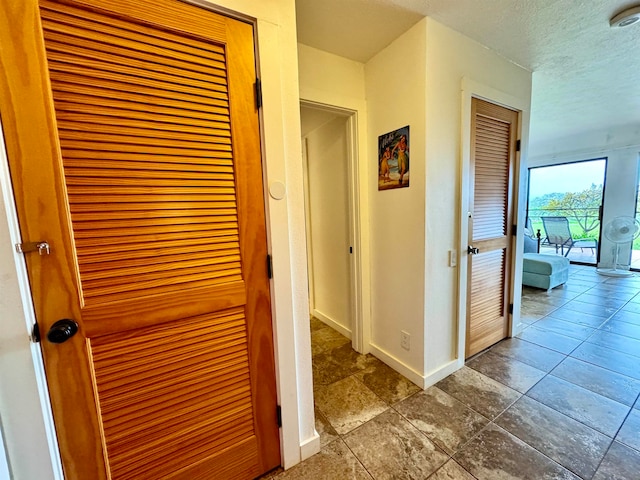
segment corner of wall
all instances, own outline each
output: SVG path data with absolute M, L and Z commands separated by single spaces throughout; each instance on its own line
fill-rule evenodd
M 425 215 L 425 82 L 426 20 L 422 19 L 364 65 L 368 118 L 368 140 L 369 162 L 373 167 L 367 180 L 361 187 L 368 189 L 370 208 L 371 264 L 371 347 L 373 353 L 418 384 L 423 383 L 424 367 L 424 304 L 425 239 L 424 235 Z M 410 187 L 379 191 L 377 170 L 378 137 L 408 125 L 410 126 L 409 139 Z M 411 336 L 409 350 L 402 348 L 400 342 L 402 330 Z

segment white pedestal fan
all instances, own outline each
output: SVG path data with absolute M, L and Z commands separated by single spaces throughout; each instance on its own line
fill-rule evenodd
M 627 263 L 625 269 L 618 269 L 618 263 L 620 248 L 623 245 L 628 243 L 631 244 L 640 234 L 640 223 L 633 217 L 620 216 L 615 218 L 606 225 L 603 232 L 605 237 L 616 244 L 613 264 L 613 268 L 598 268 L 597 273 L 607 276 L 627 276 L 633 273 L 628 269 L 629 265 Z

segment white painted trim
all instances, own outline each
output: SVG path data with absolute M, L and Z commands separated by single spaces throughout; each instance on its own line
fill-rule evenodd
M 369 198 L 368 183 L 369 167 L 367 163 L 367 146 L 368 142 L 367 131 L 366 104 L 364 100 L 327 92 L 313 88 L 300 87 L 300 99 L 302 104 L 320 106 L 350 114 L 349 121 L 350 133 L 348 137 L 352 151 L 352 158 L 353 164 L 350 168 L 353 173 L 349 180 L 353 204 L 354 216 L 353 222 L 355 230 L 359 232 L 353 239 L 354 252 L 352 261 L 354 270 L 359 277 L 356 282 L 353 291 L 356 308 L 354 319 L 352 344 L 355 350 L 363 354 L 369 353 L 371 334 L 371 282 Z
M 428 387 L 425 376 L 424 376 L 395 357 L 383 349 L 372 343 L 370 345 L 370 353 L 377 358 L 404 376 L 412 382 L 423 389 Z
M 314 436 L 301 443 L 300 448 L 300 452 L 301 462 L 309 458 L 320 451 L 320 436 L 316 431 Z
M 321 321 L 347 338 L 352 339 L 352 332 L 348 329 L 329 316 L 323 313 L 316 309 L 314 309 L 312 313 L 314 317 Z
M 311 370 L 311 360 L 303 357 L 297 348 L 299 341 L 310 342 L 310 331 L 307 335 L 304 328 L 296 329 L 296 315 L 300 309 L 295 307 L 294 292 L 294 268 L 291 261 L 293 254 L 289 236 L 291 227 L 290 196 L 291 187 L 288 183 L 288 174 L 285 162 L 271 159 L 285 159 L 290 155 L 284 142 L 286 121 L 284 107 L 282 70 L 278 66 L 282 60 L 280 52 L 273 50 L 281 46 L 279 25 L 258 19 L 257 32 L 258 45 L 272 45 L 264 49 L 259 48 L 257 63 L 261 78 L 263 94 L 263 107 L 260 112 L 263 156 L 263 173 L 265 185 L 268 248 L 272 256 L 273 274 L 271 281 L 271 300 L 278 399 L 282 413 L 282 427 L 280 431 L 282 466 L 287 469 L 300 462 L 300 446 L 302 442 L 302 424 L 300 415 L 309 401 L 313 410 L 313 398 L 303 399 L 300 391 L 301 371 L 308 364 Z M 281 200 L 276 200 L 267 195 L 269 185 L 275 181 L 285 183 L 287 196 Z M 308 319 L 308 296 L 301 302 L 306 302 L 303 308 Z M 307 282 L 306 278 L 299 281 Z
M 464 366 L 464 359 L 459 358 L 449 362 L 430 372 L 424 377 L 424 384 L 423 388 L 425 389 L 433 385 L 458 370 Z
M 308 152 L 308 137 L 303 137 L 302 142 L 303 186 L 304 191 L 305 209 L 305 225 L 306 235 L 307 257 L 307 261 L 309 297 L 309 308 L 312 315 L 315 308 L 315 289 L 314 278 L 313 257 L 312 230 L 310 198 Z
M 422 375 L 383 349 L 374 344 L 371 344 L 371 354 L 404 376 L 422 389 L 426 389 L 458 370 L 464 366 L 464 358 L 455 359 L 445 364 L 430 372 L 426 375 Z
M 523 158 L 527 149 L 528 135 L 529 105 L 523 100 L 464 76 L 462 82 L 461 136 L 460 179 L 461 191 L 459 219 L 460 227 L 459 249 L 460 253 L 458 284 L 458 335 L 456 359 L 464 363 L 466 337 L 468 282 L 468 263 L 464 253 L 467 249 L 469 232 L 468 225 L 470 174 L 471 130 L 471 102 L 473 97 L 482 99 L 519 111 L 518 126 L 518 137 L 521 141 L 521 151 L 517 152 L 514 166 L 513 205 L 514 221 L 520 226 L 524 221 L 520 206 L 523 193 L 521 186 L 524 166 Z M 509 337 L 516 333 L 514 326 L 520 323 L 520 310 L 523 234 L 523 228 L 519 228 L 512 245 L 513 250 L 511 270 L 512 276 L 509 288 L 510 302 L 514 304 L 514 312 L 509 321 Z
M 358 134 L 357 111 L 342 107 L 329 105 L 309 100 L 301 99 L 301 106 L 320 110 L 332 113 L 342 117 L 347 117 L 347 163 L 349 237 L 350 243 L 353 247 L 353 252 L 350 258 L 350 306 L 351 316 L 353 320 L 351 332 L 332 320 L 325 322 L 352 340 L 352 346 L 356 351 L 364 354 L 368 353 L 365 342 L 364 334 L 363 295 L 363 264 L 362 239 L 363 233 L 361 228 L 362 222 L 359 199 L 360 189 L 359 175 Z M 312 288 L 313 280 L 310 273 L 310 307 L 314 316 L 316 311 Z M 312 259 L 313 251 L 312 242 L 308 237 L 308 256 Z M 307 222 L 307 233 L 310 234 L 309 222 Z M 309 185 L 305 182 L 305 191 Z M 310 215 L 308 208 L 306 213 Z
M 361 161 L 366 161 L 366 155 L 359 155 L 358 124 L 358 113 L 353 110 L 353 114 L 349 117 L 347 125 L 347 138 L 349 153 L 348 157 L 349 163 L 349 192 L 351 235 L 351 244 L 353 248 L 351 263 L 352 281 L 351 290 L 353 297 L 352 305 L 354 322 L 352 326 L 352 340 L 356 351 L 365 354 L 369 352 L 369 327 L 368 314 L 370 306 L 365 296 L 363 283 L 367 277 L 368 270 L 364 270 L 364 260 L 369 261 L 368 251 L 364 246 L 368 241 L 368 235 L 363 229 L 364 220 L 360 200 L 362 193 L 366 188 L 361 188 L 360 173 L 362 169 Z
M 40 402 L 43 411 L 44 423 L 48 446 L 48 452 L 52 466 L 54 480 L 65 480 L 57 439 L 55 426 L 51 407 L 43 361 L 42 353 L 38 345 L 32 343 L 31 350 L 35 370 Z M 30 289 L 27 293 L 31 299 Z

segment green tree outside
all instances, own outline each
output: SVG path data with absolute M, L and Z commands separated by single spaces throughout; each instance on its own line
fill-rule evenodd
M 559 198 L 552 198 L 541 210 L 554 212 L 550 215 L 564 216 L 576 222 L 579 226 L 581 230 L 578 238 L 584 238 L 596 236 L 599 225 L 598 211 L 601 204 L 603 187 L 601 183 L 600 185 L 593 184 L 589 188 L 579 192 L 568 192 Z M 595 235 L 592 233 L 596 229 Z

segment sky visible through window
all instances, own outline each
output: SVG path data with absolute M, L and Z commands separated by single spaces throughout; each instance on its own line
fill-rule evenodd
M 606 162 L 604 159 L 600 159 L 546 167 L 530 168 L 529 198 L 534 198 L 551 193 L 556 193 L 579 192 L 589 188 L 592 184 L 599 185 L 603 184 Z

